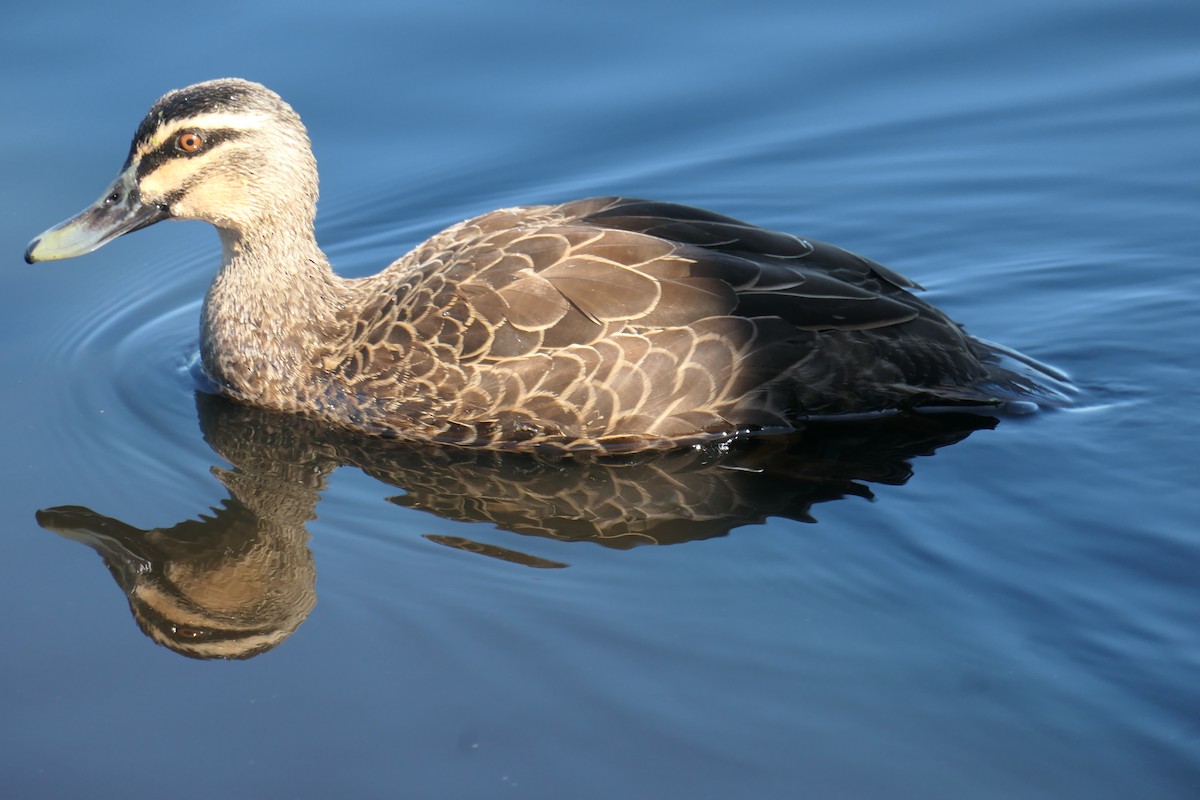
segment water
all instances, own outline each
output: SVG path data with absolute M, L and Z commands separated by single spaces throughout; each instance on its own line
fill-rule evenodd
M 655 797 L 1185 798 L 1200 795 L 1200 741 L 1196 341 L 1200 335 L 1196 175 L 1200 173 L 1200 12 L 1187 2 L 1016 2 L 994 7 L 926 0 L 912 3 L 589 4 L 207 4 L 203 7 L 81 4 L 5 11 L 0 235 L 9 258 L 0 317 L 4 467 L 0 579 L 6 657 L 0 663 L 0 787 L 6 797 Z M 115 174 L 142 113 L 164 90 L 222 74 L 256 78 L 282 93 L 306 118 L 323 174 L 319 237 L 343 274 L 365 275 L 445 225 L 493 207 L 618 192 L 690 203 L 852 248 L 911 276 L 970 330 L 1067 369 L 1084 390 L 1081 408 L 900 441 L 846 431 L 798 461 L 740 452 L 644 465 L 569 467 L 366 452 L 303 427 L 195 398 L 190 372 L 199 302 L 217 256 L 216 236 L 199 224 L 157 225 L 74 262 L 26 268 L 19 258 L 30 237 L 91 201 Z M 261 656 L 235 662 L 186 659 L 142 632 L 115 578 L 134 586 L 146 561 L 199 593 L 224 580 L 252 595 L 242 556 L 258 547 L 291 566 L 273 629 L 295 632 Z M 76 539 L 121 544 L 105 562 Z

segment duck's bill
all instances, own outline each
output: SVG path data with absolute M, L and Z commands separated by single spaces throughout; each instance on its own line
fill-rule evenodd
M 127 170 L 115 180 L 98 201 L 74 217 L 46 231 L 32 241 L 25 252 L 25 261 L 30 263 L 71 258 L 91 252 L 122 235 L 150 225 L 166 217 L 166 209 L 156 205 L 146 204 L 141 201 L 132 170 Z

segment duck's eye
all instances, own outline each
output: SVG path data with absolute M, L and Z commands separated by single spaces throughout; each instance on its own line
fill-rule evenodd
M 186 132 L 179 135 L 176 141 L 176 147 L 181 151 L 187 153 L 193 153 L 201 149 L 203 145 L 203 139 L 199 133 L 193 132 Z

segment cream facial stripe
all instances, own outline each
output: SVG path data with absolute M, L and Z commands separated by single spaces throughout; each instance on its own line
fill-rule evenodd
M 215 112 L 164 122 L 153 134 L 149 140 L 138 143 L 137 154 L 141 156 L 153 151 L 170 141 L 180 133 L 188 130 L 217 129 L 242 131 L 260 129 L 269 124 L 269 116 L 258 114 L 223 112 Z
M 143 197 L 147 199 L 157 198 L 161 201 L 176 195 L 181 191 L 187 189 L 193 177 L 199 174 L 224 149 L 235 146 L 233 142 L 225 141 L 217 144 L 196 157 L 190 158 L 168 158 L 148 160 L 139 165 L 139 175 L 138 184 Z

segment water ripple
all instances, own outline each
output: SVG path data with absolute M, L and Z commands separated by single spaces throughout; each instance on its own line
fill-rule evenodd
M 59 327 L 46 338 L 42 357 L 55 366 L 60 385 L 50 401 L 60 406 L 44 418 L 54 422 L 50 435 L 60 451 L 91 463 L 118 462 L 127 465 L 142 462 L 177 464 L 184 453 L 160 445 L 158 441 L 173 442 L 189 450 L 202 451 L 204 446 L 195 435 L 195 414 L 191 396 L 196 386 L 186 367 L 197 351 L 197 320 L 204 283 L 211 269 L 212 252 L 191 252 L 165 266 L 160 264 L 129 266 L 112 278 L 112 293 L 80 299 L 60 317 Z

